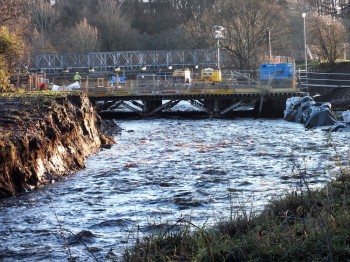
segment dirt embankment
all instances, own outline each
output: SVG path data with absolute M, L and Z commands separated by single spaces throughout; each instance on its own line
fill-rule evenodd
M 83 94 L 66 94 L 54 95 L 50 93 L 32 93 L 34 94 L 11 95 L 0 95 L 0 197 L 12 196 L 18 193 L 36 188 L 56 180 L 61 177 L 84 167 L 86 157 L 95 152 L 103 146 L 108 146 L 114 143 L 113 139 L 102 132 L 102 120 L 94 110 L 87 96 Z

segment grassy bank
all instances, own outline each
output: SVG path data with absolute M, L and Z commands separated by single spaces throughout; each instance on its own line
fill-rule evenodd
M 223 222 L 209 228 L 198 228 L 189 221 L 181 220 L 172 228 L 183 228 L 177 231 L 170 230 L 159 234 L 147 237 L 140 241 L 132 248 L 126 251 L 124 255 L 124 261 L 270 261 L 348 261 L 350 257 L 350 169 L 338 163 L 340 170 L 337 179 L 328 183 L 324 188 L 316 190 L 310 190 L 307 184 L 303 189 L 289 193 L 279 200 L 271 201 L 261 214 L 241 213 L 233 216 L 231 221 Z M 303 179 L 303 172 L 299 174 L 301 181 L 306 183 Z

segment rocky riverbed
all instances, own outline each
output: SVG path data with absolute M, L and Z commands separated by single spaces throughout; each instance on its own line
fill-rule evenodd
M 79 93 L 72 94 L 67 93 L 53 94 L 49 92 L 26 94 L 4 94 L 0 96 L 0 197 L 12 196 L 22 192 L 29 191 L 57 180 L 61 177 L 84 167 L 86 157 L 96 152 L 102 147 L 108 147 L 114 143 L 114 139 L 102 132 L 102 122 L 100 117 L 95 111 L 86 95 Z

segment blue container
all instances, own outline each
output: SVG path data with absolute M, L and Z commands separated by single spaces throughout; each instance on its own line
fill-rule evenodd
M 118 81 L 119 84 L 126 83 L 126 77 L 122 76 L 118 77 L 119 78 Z M 117 77 L 116 76 L 111 76 L 110 81 L 110 83 L 115 84 L 116 84 L 117 80 Z
M 261 64 L 260 67 L 260 81 L 277 80 L 285 80 L 292 79 L 293 75 L 293 65 L 288 63 L 281 63 L 277 64 Z

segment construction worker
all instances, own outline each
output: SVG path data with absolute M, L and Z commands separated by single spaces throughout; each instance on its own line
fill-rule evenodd
M 81 75 L 80 77 L 79 72 L 75 72 L 77 73 L 74 75 L 74 81 L 76 81 L 80 84 L 81 79 Z

